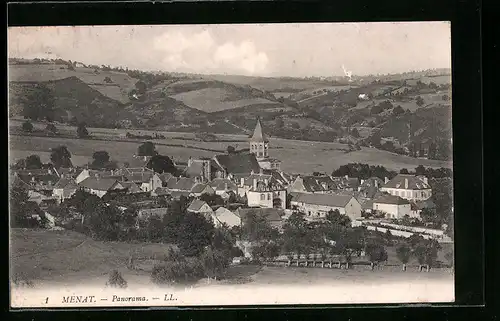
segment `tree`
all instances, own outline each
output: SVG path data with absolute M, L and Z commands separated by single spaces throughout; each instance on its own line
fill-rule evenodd
M 408 169 L 404 168 L 400 170 L 400 174 L 409 174 L 409 173 Z
M 158 155 L 158 153 L 155 148 L 155 146 L 152 142 L 148 141 L 146 142 L 145 142 L 138 147 L 138 156 L 154 156 Z
M 375 264 L 379 264 L 381 262 L 387 261 L 388 255 L 387 257 L 387 253 L 385 249 L 382 245 L 376 244 L 368 244 L 366 247 L 365 251 L 368 256 L 370 263 L 371 261 L 371 267 L 373 271 L 373 269 Z
M 39 156 L 37 155 L 31 155 L 26 158 L 26 162 L 25 163 L 26 169 L 41 169 L 43 164 L 42 163 Z
M 39 120 L 43 119 L 52 120 L 54 112 L 55 100 L 51 90 L 47 86 L 43 84 L 36 84 L 32 90 L 26 95 L 24 103 L 23 112 L 23 117 L 33 120 Z
M 252 211 L 249 211 L 242 220 L 241 234 L 241 238 L 247 241 L 254 242 L 259 242 L 271 239 L 275 234 L 275 232 L 268 221 L 263 217 L 259 215 Z
M 25 132 L 32 132 L 34 128 L 31 122 L 27 121 L 25 121 L 22 125 L 22 130 Z
M 86 200 L 84 204 L 85 222 L 91 234 L 92 238 L 99 240 L 112 241 L 116 241 L 118 238 L 120 227 L 121 212 L 115 205 L 108 205 L 101 201 L 95 206 Z
M 85 138 L 89 136 L 88 130 L 87 129 L 84 123 L 79 123 L 77 129 L 77 137 L 80 138 Z
M 113 82 L 111 78 L 108 76 L 107 75 L 104 79 L 104 82 L 107 83 L 112 83 Z
M 229 266 L 230 262 L 230 259 L 226 253 L 222 251 L 214 249 L 209 245 L 203 252 L 200 259 L 204 270 L 206 278 L 214 278 L 216 279 L 224 276 L 225 272 Z
M 360 136 L 359 132 L 358 132 L 357 128 L 353 128 L 351 131 L 351 135 L 356 138 L 359 138 Z
M 400 116 L 398 115 L 404 114 L 405 110 L 404 112 L 404 109 L 399 105 L 397 106 L 393 109 L 393 114 L 396 116 Z
M 393 243 L 393 236 L 390 230 L 388 229 L 387 229 L 384 235 L 384 239 L 387 245 L 392 245 Z
M 331 210 L 327 213 L 326 218 L 326 220 L 330 223 L 334 225 L 337 225 L 345 228 L 351 226 L 351 219 L 346 215 L 344 215 L 340 214 L 339 210 L 335 209 L 336 210 Z
M 425 264 L 428 269 L 435 264 L 438 254 L 438 252 L 441 247 L 436 240 L 423 240 L 418 244 L 417 244 L 413 251 L 413 255 L 417 258 L 417 260 L 421 267 Z
M 162 155 L 154 155 L 154 156 L 150 158 L 146 165 L 147 168 L 151 169 L 156 173 L 170 173 L 176 175 L 178 171 L 173 162 L 168 156 Z
M 417 106 L 421 107 L 421 105 L 422 107 L 425 103 L 424 99 L 420 96 L 419 95 L 416 99 L 416 102 Z
M 123 277 L 120 272 L 119 272 L 116 270 L 112 270 L 109 276 L 108 282 L 106 284 L 107 286 L 123 288 L 127 288 L 127 282 Z
M 236 150 L 235 147 L 234 147 L 230 145 L 227 147 L 227 153 L 230 154 L 234 154 Z
M 178 227 L 179 235 L 178 245 L 183 254 L 188 257 L 191 256 L 198 256 L 204 251 L 205 247 L 211 244 L 214 228 L 213 224 L 200 214 L 189 212 L 186 211 Z
M 29 199 L 27 190 L 22 187 L 18 186 L 12 186 L 9 191 L 9 204 L 10 224 L 11 228 L 30 228 L 43 227 L 45 223 L 45 217 L 43 213 L 36 203 L 28 201 Z M 34 216 L 38 215 L 41 219 L 40 221 Z
M 337 252 L 343 256 L 348 268 L 350 263 L 352 262 L 352 256 L 356 253 L 360 253 L 363 247 L 362 241 L 359 236 L 361 236 L 353 229 L 345 229 L 341 234 L 340 238 L 336 242 L 335 247 Z
M 406 244 L 402 244 L 396 248 L 396 255 L 403 265 L 403 271 L 406 271 L 406 266 L 409 261 L 411 257 L 412 251 L 410 247 Z
M 93 153 L 93 160 L 91 164 L 91 167 L 94 168 L 104 168 L 110 161 L 110 157 L 107 151 L 97 151 Z
M 277 117 L 275 120 L 276 129 L 277 128 L 279 129 L 284 127 L 284 122 L 282 118 L 283 117 Z
M 50 159 L 52 163 L 55 168 L 69 168 L 73 167 L 71 160 L 71 154 L 67 148 L 66 146 L 62 145 L 55 148 L 52 148 L 51 152 Z
M 138 81 L 135 85 L 136 89 L 137 89 L 137 93 L 140 95 L 144 95 L 146 93 L 147 87 L 146 83 L 142 81 Z
M 53 124 L 47 124 L 46 128 L 45 130 L 50 133 L 53 134 L 57 134 L 57 129 L 55 125 Z

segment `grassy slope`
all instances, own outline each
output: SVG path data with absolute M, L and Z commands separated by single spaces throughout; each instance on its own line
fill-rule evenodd
M 129 102 L 128 93 L 135 85 L 137 79 L 132 78 L 125 73 L 110 71 L 102 71 L 96 72 L 90 68 L 78 67 L 74 70 L 68 70 L 66 66 L 58 65 L 41 65 L 9 65 L 9 81 L 34 81 L 41 82 L 62 79 L 74 76 L 78 78 L 98 91 L 111 99 L 124 103 Z M 111 78 L 112 82 L 108 83 L 104 82 L 105 77 Z
M 135 257 L 147 258 L 155 256 L 161 258 L 171 246 L 162 244 L 150 243 L 128 243 L 95 241 L 81 234 L 70 231 L 52 231 L 44 230 L 12 229 L 10 238 L 12 255 L 11 259 L 12 271 L 24 275 L 30 279 L 51 279 L 60 278 L 66 275 L 99 276 L 116 268 L 120 269 L 125 267 L 131 252 Z M 16 256 L 22 252 L 22 256 Z

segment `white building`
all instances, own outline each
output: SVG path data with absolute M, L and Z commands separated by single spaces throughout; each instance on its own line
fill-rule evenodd
M 413 201 L 421 201 L 429 199 L 432 195 L 432 190 L 430 186 L 426 177 L 415 176 L 413 175 L 398 174 L 397 176 L 390 180 L 386 180 L 385 184 L 380 188 L 380 191 L 389 193 L 394 196 L 398 196 L 405 199 Z
M 254 174 L 243 181 L 250 182 L 252 184 L 250 188 L 246 190 L 246 185 L 242 185 L 247 198 L 247 205 L 250 207 L 275 208 L 279 208 L 286 209 L 286 197 L 287 193 L 284 187 L 279 184 L 270 176 L 259 174 Z
M 410 217 L 419 218 L 418 212 L 412 210 L 411 203 L 406 199 L 401 198 L 401 197 L 388 194 L 384 194 L 379 197 L 373 201 L 373 211 L 385 214 L 385 218 L 392 219 L 400 219 L 407 215 Z
M 78 185 L 86 191 L 99 197 L 103 197 L 106 193 L 112 190 L 124 190 L 125 188 L 118 180 L 114 179 L 94 177 L 89 177 L 82 181 Z
M 347 195 L 325 194 L 316 194 L 298 193 L 293 196 L 291 203 L 292 209 L 296 209 L 303 213 L 310 218 L 323 218 L 332 210 L 338 210 L 340 214 L 349 216 L 348 217 L 353 221 L 361 217 L 362 208 L 360 203 L 352 196 Z

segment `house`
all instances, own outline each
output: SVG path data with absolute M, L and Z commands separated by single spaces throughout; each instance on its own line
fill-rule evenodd
M 28 195 L 30 196 L 33 192 L 37 192 L 47 196 L 51 196 L 54 186 L 60 179 L 55 173 L 51 171 L 50 173 L 36 173 L 30 172 L 26 173 L 22 172 L 15 172 L 13 175 L 13 179 L 16 184 L 20 184 L 28 190 Z
M 377 177 L 373 177 L 366 179 L 367 180 L 362 179 L 359 186 L 357 190 L 360 194 L 362 197 L 370 199 L 374 198 L 384 183 L 385 182 L 381 179 Z
M 320 194 L 297 193 L 293 195 L 291 202 L 292 208 L 304 213 L 305 213 L 306 217 L 313 218 L 324 218 L 330 210 L 338 210 L 342 215 L 346 215 L 353 221 L 361 217 L 362 207 L 358 200 L 354 197 L 350 195 Z
M 390 180 L 386 180 L 384 185 L 379 189 L 383 192 L 388 193 L 394 196 L 398 196 L 405 199 L 413 201 L 422 201 L 431 198 L 432 194 L 432 190 L 430 186 L 426 177 L 411 175 L 403 174 L 399 174 Z
M 209 184 L 214 190 L 216 194 L 221 196 L 224 194 L 226 194 L 231 191 L 235 193 L 239 192 L 238 191 L 238 186 L 232 181 L 226 178 L 214 178 Z
M 269 208 L 238 208 L 235 213 L 240 219 L 242 224 L 244 225 L 245 221 L 249 214 L 249 213 L 253 213 L 260 217 L 265 218 L 268 223 L 273 227 L 280 229 L 283 227 L 283 217 L 285 216 L 285 212 L 283 209 Z
M 332 177 L 328 176 L 302 176 L 298 175 L 288 188 L 289 192 L 298 193 L 330 193 L 340 189 L 340 185 L 338 182 L 334 181 Z
M 197 214 L 201 214 L 206 218 L 209 220 L 212 220 L 213 211 L 211 207 L 205 202 L 197 199 L 194 199 L 191 203 L 187 209 L 188 212 L 197 213 Z
M 73 167 L 69 168 L 61 168 L 55 169 L 54 167 L 54 171 L 59 177 L 64 178 L 70 178 L 75 179 L 76 177 L 79 173 L 77 169 Z
M 139 186 L 141 190 L 145 192 L 149 192 L 154 190 L 158 187 L 162 187 L 163 183 L 159 176 L 153 172 L 149 171 L 143 171 L 139 172 L 134 172 L 130 174 L 125 175 L 125 180 L 129 182 L 134 182 Z
M 123 190 L 126 188 L 118 180 L 114 179 L 106 178 L 93 177 L 89 177 L 81 181 L 78 185 L 86 191 L 95 195 L 102 197 L 108 192 L 114 190 Z
M 211 195 L 215 194 L 215 192 L 213 188 L 210 185 L 202 183 L 197 183 L 191 188 L 190 193 L 191 191 L 190 195 L 195 197 L 199 197 L 204 194 L 208 194 Z
M 233 212 L 224 207 L 219 207 L 214 213 L 212 216 L 215 227 L 219 227 L 225 224 L 230 228 L 234 226 L 241 226 L 241 218 Z
M 205 158 L 193 159 L 191 156 L 188 161 L 187 166 L 184 172 L 186 176 L 193 178 L 199 178 L 200 182 L 208 182 L 215 178 L 221 178 L 225 177 L 225 173 L 223 168 L 216 163 L 215 159 Z
M 412 208 L 410 201 L 399 196 L 392 195 L 388 194 L 384 194 L 373 201 L 373 211 L 385 214 L 385 218 L 396 219 L 400 219 L 407 215 L 410 217 L 418 217 L 416 213 Z
M 157 174 L 161 181 L 163 187 L 167 186 L 168 179 L 169 180 L 174 176 L 170 173 L 165 172 L 161 174 Z
M 340 190 L 351 191 L 357 191 L 360 185 L 360 181 L 358 178 L 354 177 L 350 177 L 346 175 L 342 177 L 333 177 L 332 179 L 337 183 Z
M 84 180 L 87 178 L 91 177 L 108 178 L 116 178 L 117 180 L 121 180 L 122 172 L 118 170 L 114 171 L 115 170 L 94 170 L 85 168 L 76 176 L 75 181 L 78 185 L 79 184 Z
M 281 165 L 281 161 L 277 159 L 271 158 L 269 156 L 269 141 L 267 137 L 263 131 L 262 126 L 260 119 L 258 119 L 252 136 L 250 139 L 250 153 L 256 155 L 259 166 L 263 169 L 268 169 L 279 170 Z
M 216 177 L 225 178 L 231 178 L 238 179 L 241 177 L 245 177 L 249 175 L 253 172 L 259 172 L 261 168 L 254 154 L 248 153 L 235 153 L 233 154 L 225 154 L 215 155 L 213 159 L 218 168 Z
M 132 194 L 145 192 L 134 182 L 127 181 L 123 181 L 119 183 L 126 189 L 127 189 L 127 193 Z
M 363 212 L 371 214 L 373 211 L 373 200 L 369 199 L 365 199 L 362 201 L 360 201 L 361 207 Z
M 246 193 L 247 199 L 247 205 L 250 207 L 255 207 L 255 206 L 267 208 L 277 208 L 286 209 L 286 190 L 278 185 L 279 186 L 274 186 L 261 180 L 253 179 L 254 184 L 250 190 Z
M 59 202 L 63 202 L 65 199 L 69 198 L 77 191 L 79 187 L 73 179 L 63 177 L 55 184 L 53 189 L 52 196 L 56 197 L 59 201 Z

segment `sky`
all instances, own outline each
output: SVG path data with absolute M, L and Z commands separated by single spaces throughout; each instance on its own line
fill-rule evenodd
M 381 22 L 377 23 L 317 23 L 271 24 L 180 25 L 132 26 L 65 26 L 43 27 L 8 27 L 8 57 L 34 58 L 59 58 L 91 64 L 153 71 L 181 72 L 207 74 L 229 74 L 255 76 L 283 76 L 298 77 L 321 76 L 344 76 L 343 66 L 354 75 L 382 74 L 438 68 L 451 68 L 451 38 L 449 22 Z

